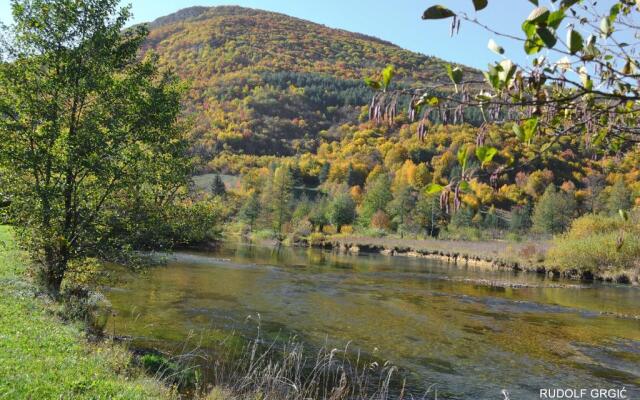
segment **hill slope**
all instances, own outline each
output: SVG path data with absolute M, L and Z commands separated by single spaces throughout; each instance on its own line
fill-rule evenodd
M 188 8 L 150 23 L 151 32 L 145 49 L 158 53 L 162 66 L 171 68 L 192 85 L 186 109 L 196 117 L 193 133 L 194 151 L 206 162 L 225 149 L 236 153 L 286 155 L 315 150 L 320 133 L 349 122 L 357 122 L 363 106 L 368 103 L 371 93 L 363 83 L 363 77 L 376 74 L 388 64 L 393 64 L 398 70 L 397 84 L 409 86 L 418 81 L 446 79 L 441 60 L 411 52 L 376 38 L 327 27 L 281 14 L 238 7 L 225 6 L 212 8 L 200 7 Z

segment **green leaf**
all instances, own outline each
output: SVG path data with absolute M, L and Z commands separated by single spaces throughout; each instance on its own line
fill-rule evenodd
M 505 51 L 503 47 L 498 45 L 493 39 L 490 39 L 488 43 L 488 48 L 495 53 L 500 55 L 504 54 Z
M 537 131 L 539 121 L 537 117 L 528 119 L 524 122 L 522 126 L 523 138 L 525 143 L 530 144 Z
M 469 182 L 465 181 L 460 181 L 459 185 L 459 189 L 463 192 L 468 192 L 471 190 L 471 186 L 470 186 Z
M 540 27 L 535 31 L 538 35 L 542 40 L 542 41 L 547 48 L 553 48 L 557 42 L 557 39 L 554 32 L 552 32 L 549 28 L 545 27 Z
M 517 138 L 522 142 L 526 141 L 525 140 L 524 136 L 524 132 L 521 127 L 517 124 L 514 124 L 513 126 L 513 130 L 516 135 Z
M 594 134 L 593 142 L 592 142 L 595 147 L 600 146 L 606 137 L 608 133 L 608 129 L 601 129 L 598 133 Z
M 458 149 L 457 156 L 458 161 L 463 170 L 466 168 L 467 160 L 468 159 L 466 146 L 463 146 Z
M 392 80 L 395 75 L 395 69 L 393 65 L 389 65 L 383 70 L 382 75 L 382 85 L 385 90 L 388 88 Z
M 540 149 L 540 153 L 544 153 L 550 149 L 552 147 L 553 143 L 552 142 L 548 142 L 544 144 L 543 144 Z
M 375 90 L 379 90 L 383 87 L 382 86 L 379 81 L 375 80 L 371 78 L 365 78 L 364 80 L 366 85 L 370 87 Z
M 432 183 L 426 187 L 426 193 L 429 194 L 436 194 L 442 192 L 444 189 L 444 187 L 438 184 Z
M 456 16 L 454 12 L 443 6 L 439 5 L 435 5 L 425 10 L 423 14 L 422 19 L 427 20 L 444 19 Z
M 445 69 L 446 67 L 447 74 L 451 80 L 454 84 L 459 84 L 462 82 L 463 76 L 463 71 L 458 67 L 453 68 L 450 64 L 445 65 Z
M 526 54 L 530 55 L 535 54 L 541 51 L 544 46 L 544 42 L 538 37 L 536 37 L 532 39 L 527 39 L 525 42 L 524 47 Z
M 576 31 L 572 28 L 569 28 L 567 32 L 567 45 L 571 54 L 575 54 L 583 49 L 584 45 L 583 39 L 580 33 Z
M 567 9 L 569 8 L 580 1 L 581 0 L 562 0 L 561 3 L 561 7 Z
M 546 24 L 547 19 L 549 18 L 550 12 L 546 7 L 536 7 L 530 14 L 527 18 L 527 21 L 529 21 L 533 23 L 538 25 L 542 24 Z
M 472 0 L 473 2 L 474 7 L 476 11 L 479 11 L 487 7 L 488 3 L 488 0 Z
M 547 26 L 557 30 L 564 19 L 565 18 L 565 14 L 564 9 L 560 9 L 551 13 L 550 14 L 547 20 Z
M 536 6 L 540 5 L 539 4 L 538 0 L 529 0 L 530 2 Z
M 499 152 L 496 148 L 488 146 L 481 146 L 477 148 L 476 149 L 476 156 L 478 159 L 484 165 L 492 161 L 495 156 Z
M 439 103 L 439 99 L 436 97 L 432 97 L 428 99 L 427 103 L 429 106 L 434 107 L 438 105 Z
M 535 37 L 536 33 L 536 28 L 537 28 L 536 24 L 530 21 L 524 21 L 522 25 L 522 29 L 523 31 L 526 35 L 528 39 L 531 39 Z
M 613 5 L 610 10 L 609 19 L 612 24 L 614 23 L 621 9 L 621 4 L 619 3 L 617 3 Z

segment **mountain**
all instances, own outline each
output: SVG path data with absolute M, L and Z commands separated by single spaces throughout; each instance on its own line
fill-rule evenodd
M 386 65 L 393 64 L 397 70 L 396 84 L 409 87 L 425 80 L 438 81 L 446 79 L 442 60 L 408 51 L 388 42 L 373 37 L 336 29 L 277 13 L 231 6 L 188 8 L 149 23 L 150 34 L 144 50 L 157 53 L 162 67 L 171 69 L 191 85 L 185 107 L 195 120 L 192 132 L 193 150 L 205 163 L 224 151 L 260 155 L 287 155 L 316 150 L 320 137 L 330 137 L 336 128 L 347 123 L 357 123 L 372 94 L 363 82 L 364 77 L 378 74 Z

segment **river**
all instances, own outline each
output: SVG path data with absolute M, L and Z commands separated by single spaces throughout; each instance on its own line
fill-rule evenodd
M 620 285 L 584 284 L 554 280 L 533 274 L 481 270 L 452 266 L 431 260 L 377 255 L 350 255 L 310 249 L 274 248 L 227 243 L 214 253 L 176 253 L 166 264 L 139 275 L 129 274 L 106 292 L 117 314 L 108 326 L 118 334 L 132 337 L 135 345 L 163 347 L 183 343 L 194 338 L 220 337 L 235 332 L 250 336 L 256 328 L 255 319 L 261 319 L 261 329 L 275 336 L 297 335 L 311 347 L 326 344 L 338 347 L 350 342 L 349 348 L 394 363 L 406 371 L 412 381 L 428 386 L 435 383 L 442 399 L 503 399 L 502 390 L 509 392 L 511 399 L 539 398 L 541 388 L 626 388 L 628 399 L 640 395 L 640 319 L 640 288 Z

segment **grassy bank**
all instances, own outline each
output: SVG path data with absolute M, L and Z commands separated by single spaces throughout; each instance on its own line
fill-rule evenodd
M 164 399 L 172 397 L 159 382 L 145 376 L 132 365 L 131 354 L 121 347 L 107 343 L 91 343 L 86 340 L 81 326 L 63 324 L 53 313 L 56 306 L 37 295 L 37 290 L 27 277 L 27 263 L 23 253 L 16 249 L 10 228 L 0 226 L 0 399 Z

